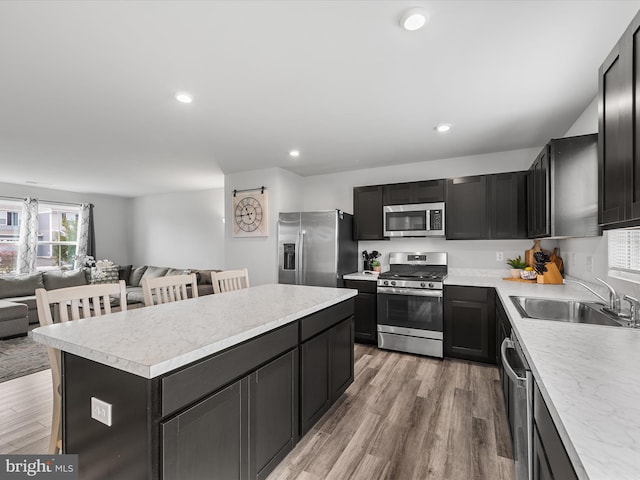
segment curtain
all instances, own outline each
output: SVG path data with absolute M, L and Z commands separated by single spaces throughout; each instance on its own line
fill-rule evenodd
M 95 236 L 93 216 L 93 211 L 94 205 L 83 203 L 82 205 L 81 203 L 78 224 L 78 234 L 76 254 L 76 260 L 75 269 L 83 266 L 79 263 L 87 256 L 91 256 L 95 258 Z
M 30 273 L 36 270 L 38 232 L 38 200 L 34 198 L 26 198 L 23 203 L 22 208 L 20 229 L 18 250 L 17 273 Z

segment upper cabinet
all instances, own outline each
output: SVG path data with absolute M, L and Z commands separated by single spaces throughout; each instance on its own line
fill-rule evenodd
M 353 232 L 354 240 L 381 240 L 386 238 L 383 235 L 383 185 L 372 186 L 354 187 L 353 191 L 354 213 L 354 228 Z
M 510 239 L 527 238 L 527 216 L 526 179 L 527 173 L 522 171 L 488 175 L 489 208 L 490 220 L 490 236 L 494 239 Z
M 527 228 L 529 237 L 533 238 L 550 236 L 550 180 L 549 157 L 549 149 L 547 144 L 535 160 L 527 173 L 526 183 L 527 185 L 527 219 L 528 223 Z
M 640 110 L 636 105 L 640 89 L 640 12 L 633 20 L 617 44 L 599 69 L 599 136 L 598 147 L 599 169 L 599 223 L 604 228 L 640 226 Z
M 526 187 L 525 182 L 527 172 L 511 172 L 507 173 L 454 178 L 446 180 L 446 239 L 507 239 L 526 238 L 527 234 Z
M 383 205 L 399 205 L 419 203 L 423 203 L 440 202 L 444 201 L 444 180 L 430 180 L 428 181 L 413 182 L 384 185 L 383 192 Z
M 446 179 L 446 239 L 484 239 L 489 238 L 489 220 L 487 206 L 487 175 Z
M 597 153 L 597 134 L 584 135 L 550 140 L 537 157 L 527 173 L 527 205 L 528 233 L 530 238 L 550 237 L 587 237 L 600 235 L 598 224 L 598 203 L 597 184 L 598 180 Z

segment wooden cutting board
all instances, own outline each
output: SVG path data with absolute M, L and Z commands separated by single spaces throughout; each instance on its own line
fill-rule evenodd
M 506 277 L 502 280 L 509 281 L 519 282 L 528 283 L 537 283 L 537 281 L 536 279 L 528 280 L 520 278 Z
M 535 262 L 533 254 L 538 251 L 541 251 L 540 242 L 540 240 L 534 240 L 534 244 L 531 249 L 525 250 L 524 255 L 524 260 L 527 266 L 531 266 L 532 267 L 534 266 Z

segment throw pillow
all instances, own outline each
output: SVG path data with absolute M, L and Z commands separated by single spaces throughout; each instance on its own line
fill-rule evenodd
M 140 281 L 147 268 L 146 264 L 145 266 L 141 266 L 133 268 L 132 267 L 131 275 L 130 273 L 129 285 L 135 287 L 139 287 L 140 285 Z
M 169 268 L 165 275 L 165 276 L 180 275 L 189 275 L 193 272 L 192 271 L 188 269 L 181 269 Z
M 132 269 L 132 265 L 127 265 L 125 266 L 120 266 L 119 271 L 119 280 L 124 280 L 128 285 L 130 278 Z
M 142 278 L 154 278 L 161 277 L 165 276 L 165 275 L 169 269 L 166 267 L 162 267 L 148 266 L 146 270 L 142 276 Z
M 118 283 L 119 279 L 119 266 L 115 265 L 116 266 L 102 267 L 103 268 L 93 267 L 91 269 L 91 284 L 97 284 Z

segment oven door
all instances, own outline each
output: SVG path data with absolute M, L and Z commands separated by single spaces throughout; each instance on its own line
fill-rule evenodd
M 424 337 L 426 331 L 430 332 L 429 338 L 442 338 L 443 326 L 443 290 L 413 289 L 409 288 L 377 287 L 377 322 L 379 331 L 389 331 L 389 329 L 380 327 L 394 327 L 395 332 Z

